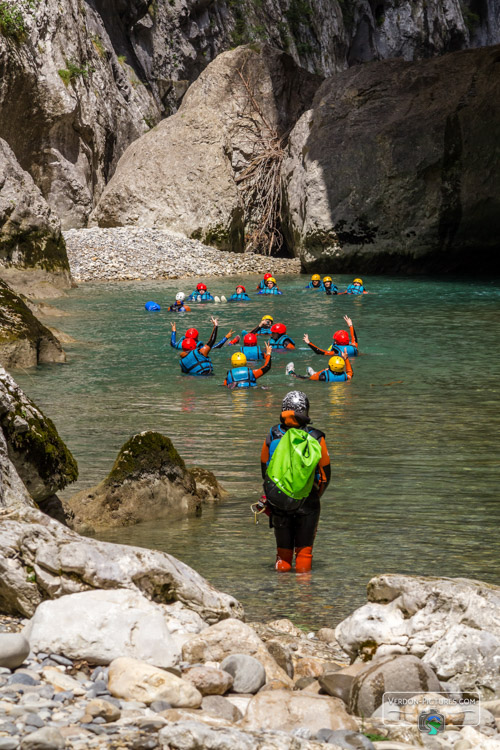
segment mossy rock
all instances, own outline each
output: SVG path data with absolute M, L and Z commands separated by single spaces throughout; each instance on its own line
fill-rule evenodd
M 211 501 L 219 502 L 229 493 L 220 485 L 214 474 L 210 471 L 201 467 L 193 467 L 188 470 L 196 484 L 196 491 L 202 500 L 210 502 Z
M 78 475 L 78 468 L 76 460 L 60 437 L 54 424 L 24 393 L 6 371 L 0 368 L 0 426 L 3 430 L 7 442 L 9 457 L 33 499 L 38 502 L 45 500 L 56 492 L 77 479 Z
M 122 483 L 126 480 L 136 479 L 140 476 L 146 474 L 167 474 L 172 473 L 177 476 L 184 474 L 186 470 L 185 464 L 169 438 L 155 431 L 146 431 L 133 436 L 122 446 L 111 471 L 105 481 L 108 484 Z

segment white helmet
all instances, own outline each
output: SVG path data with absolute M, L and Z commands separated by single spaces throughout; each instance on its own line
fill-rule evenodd
M 178 292 L 175 297 L 176 301 L 184 301 L 185 299 L 185 294 L 182 292 Z

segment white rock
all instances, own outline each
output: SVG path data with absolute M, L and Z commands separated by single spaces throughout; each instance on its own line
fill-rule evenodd
M 86 691 L 80 682 L 56 667 L 47 667 L 42 670 L 43 676 L 47 682 L 51 684 L 56 690 L 56 692 L 65 691 L 70 691 L 77 695 L 84 695 Z
M 157 700 L 165 700 L 174 707 L 197 708 L 202 704 L 202 695 L 190 682 L 184 680 L 169 672 L 157 668 L 136 659 L 124 657 L 113 660 L 109 668 L 108 689 L 112 695 L 121 699 L 142 701 L 148 705 Z
M 73 659 L 83 659 L 96 664 L 107 664 L 121 656 L 129 656 L 162 667 L 171 667 L 178 663 L 181 654 L 172 638 L 164 618 L 162 609 L 137 592 L 124 589 L 87 591 L 62 597 L 56 600 L 44 602 L 39 606 L 24 632 L 29 639 L 32 650 L 61 654 Z
M 347 714 L 345 705 L 340 699 L 296 691 L 274 690 L 259 693 L 251 699 L 244 717 L 241 723 L 242 727 L 253 730 L 270 729 L 289 731 L 303 727 L 315 732 L 321 729 L 346 729 L 357 731 L 358 727 L 354 719 Z
M 21 750 L 60 750 L 65 747 L 65 741 L 59 730 L 54 727 L 44 727 L 24 737 L 21 743 Z
M 30 645 L 26 638 L 21 634 L 17 633 L 0 633 L 0 666 L 10 669 L 14 669 L 20 666 L 28 656 L 30 652 Z

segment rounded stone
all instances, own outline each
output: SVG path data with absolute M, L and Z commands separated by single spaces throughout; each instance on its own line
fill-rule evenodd
M 20 666 L 28 656 L 30 652 L 30 647 L 29 643 L 24 636 L 18 633 L 0 633 L 0 666 L 10 669 L 14 669 Z
M 256 693 L 265 684 L 266 678 L 266 671 L 260 662 L 253 657 L 246 654 L 233 654 L 224 659 L 221 665 L 221 669 L 233 676 L 233 692 L 238 693 Z

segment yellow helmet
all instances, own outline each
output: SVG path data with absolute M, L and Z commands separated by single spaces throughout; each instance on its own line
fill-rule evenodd
M 233 354 L 231 358 L 231 363 L 233 367 L 242 367 L 246 365 L 247 364 L 247 360 L 246 356 L 242 353 L 240 352 L 236 352 L 238 353 Z
M 321 279 L 320 275 L 318 274 L 313 274 L 311 278 L 312 281 L 320 281 Z
M 276 279 L 274 277 L 270 277 L 266 280 L 266 284 L 270 282 L 274 282 L 272 283 L 276 284 Z
M 323 278 L 323 282 L 332 282 L 332 278 L 328 276 L 326 276 Z
M 353 282 L 354 283 L 360 283 L 358 284 L 363 285 L 363 280 L 359 278 L 355 278 Z
M 334 356 L 329 359 L 328 364 L 329 368 L 332 372 L 339 373 L 343 372 L 345 365 L 345 361 L 342 357 L 338 356 Z
M 262 320 L 271 320 L 269 321 L 274 322 L 274 318 L 270 315 L 264 315 L 262 318 Z

